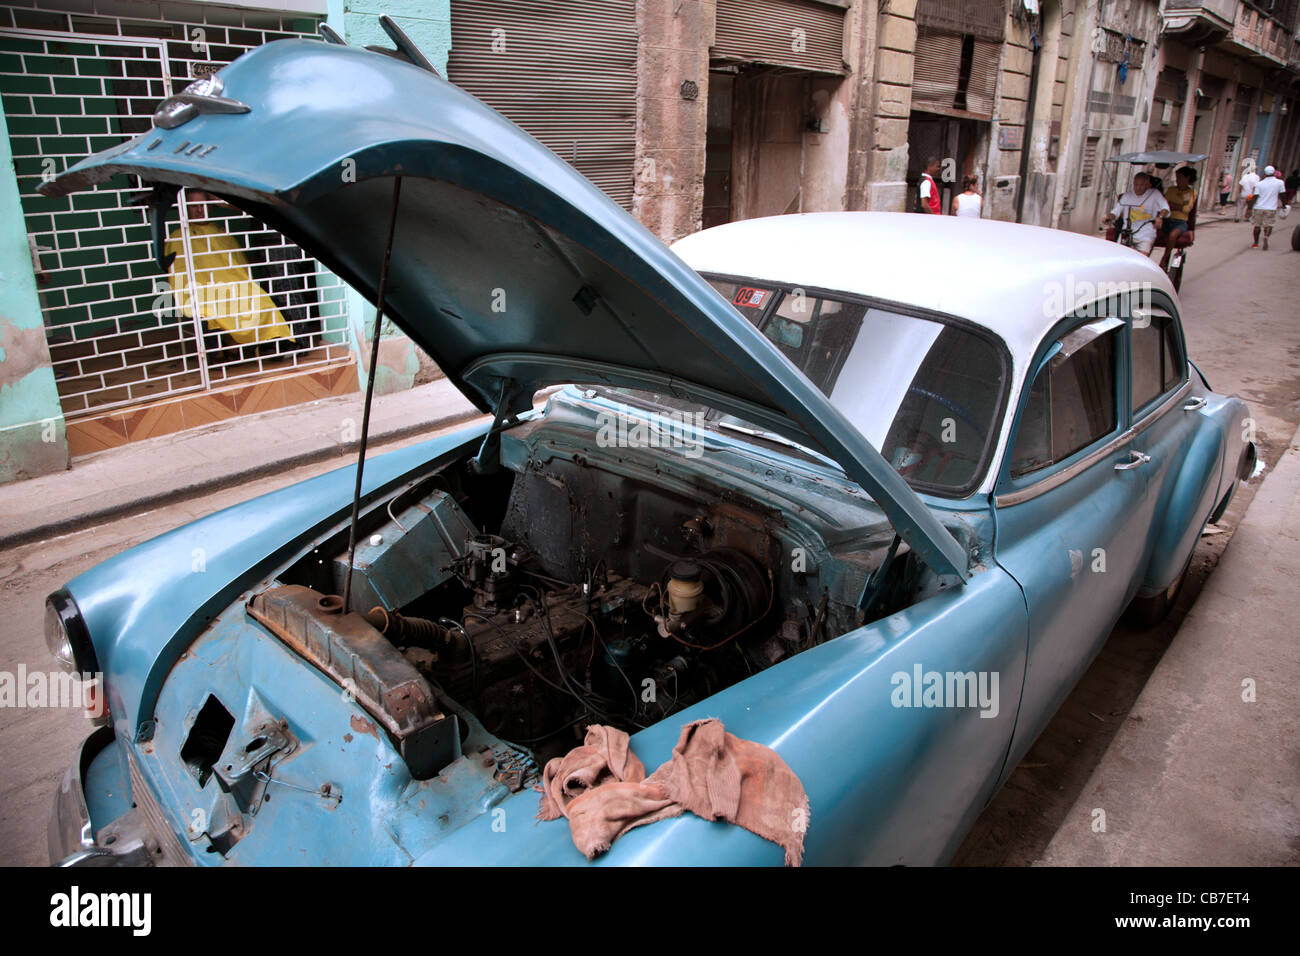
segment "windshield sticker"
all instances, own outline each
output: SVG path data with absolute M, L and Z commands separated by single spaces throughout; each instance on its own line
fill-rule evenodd
M 757 308 L 764 305 L 769 295 L 770 290 L 742 287 L 736 293 L 732 302 L 737 306 L 747 308 Z

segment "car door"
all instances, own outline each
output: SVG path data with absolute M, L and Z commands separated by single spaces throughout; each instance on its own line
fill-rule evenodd
M 1127 328 L 1123 319 L 1111 315 L 1064 322 L 1038 351 L 1031 379 L 1023 389 L 995 497 L 996 559 L 1021 584 L 1030 617 L 1025 687 L 1004 778 L 1042 729 L 1099 650 L 1124 607 L 1144 555 L 1146 536 L 1137 524 L 1142 519 L 1147 488 L 1144 456 L 1136 455 L 1128 428 Z
M 1142 467 L 1149 487 L 1139 527 L 1149 529 L 1142 577 L 1133 584 L 1146 592 L 1161 590 L 1176 582 L 1191 555 L 1201 526 L 1215 504 L 1222 458 L 1222 442 L 1196 439 L 1203 426 L 1202 412 L 1208 407 L 1206 387 L 1190 379 L 1180 324 L 1172 302 L 1162 302 L 1134 307 L 1130 333 L 1130 389 L 1134 446 L 1151 460 Z

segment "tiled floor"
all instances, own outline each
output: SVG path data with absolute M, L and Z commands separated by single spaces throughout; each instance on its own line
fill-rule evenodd
M 73 457 L 244 415 L 302 403 L 330 396 L 351 394 L 359 388 L 355 363 L 348 362 L 268 378 L 209 392 L 180 396 L 146 405 L 68 421 L 66 426 L 69 448 Z

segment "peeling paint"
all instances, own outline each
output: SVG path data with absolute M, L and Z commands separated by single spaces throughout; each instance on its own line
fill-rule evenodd
M 36 370 L 51 367 L 51 363 L 43 325 L 33 328 L 21 327 L 6 317 L 0 317 L 0 390 L 14 385 Z
M 368 734 L 378 739 L 378 733 L 375 724 L 358 715 L 352 715 L 350 722 L 352 727 L 357 733 L 364 734 Z

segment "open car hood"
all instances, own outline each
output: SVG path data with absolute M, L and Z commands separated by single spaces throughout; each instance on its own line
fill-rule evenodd
M 374 303 L 397 175 L 401 186 L 384 313 L 410 336 L 480 409 L 513 415 L 529 409 L 535 389 L 563 381 L 642 388 L 700 401 L 792 438 L 831 457 L 882 507 L 903 539 L 938 572 L 966 577 L 968 555 L 910 488 L 830 402 L 742 316 L 658 239 L 565 162 L 501 115 L 438 76 L 390 56 L 311 40 L 282 40 L 252 50 L 221 71 L 220 102 L 204 91 L 189 94 L 192 117 L 81 161 L 42 188 L 48 195 L 66 194 L 126 172 L 149 184 L 189 186 L 211 191 L 279 230 Z

